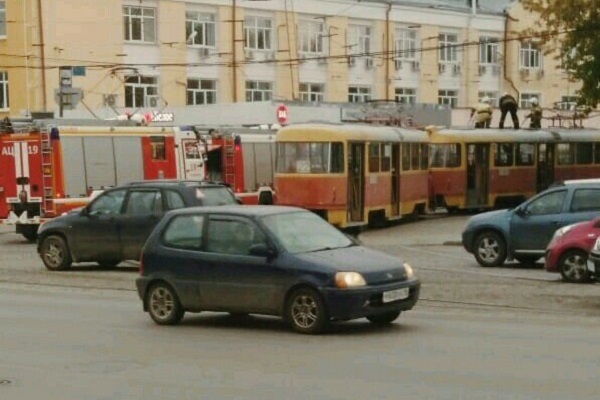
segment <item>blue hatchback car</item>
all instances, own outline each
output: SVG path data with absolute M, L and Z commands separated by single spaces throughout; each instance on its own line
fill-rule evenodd
M 462 235 L 462 242 L 465 249 L 473 255 L 481 266 L 488 267 L 501 265 L 507 259 L 515 259 L 523 263 L 533 263 L 545 255 L 546 248 L 555 234 L 561 235 L 570 224 L 590 220 L 600 215 L 600 179 L 589 179 L 560 182 L 513 209 L 487 212 L 471 217 L 468 221 Z
M 281 316 L 298 332 L 311 334 L 323 331 L 332 320 L 347 320 L 365 317 L 375 324 L 391 324 L 403 311 L 412 309 L 418 300 L 420 285 L 410 265 L 395 257 L 363 247 L 311 212 L 293 207 L 265 206 L 224 206 L 183 209 L 169 212 L 152 233 L 145 245 L 140 264 L 140 276 L 136 281 L 139 295 L 143 302 L 143 307 L 157 324 L 177 324 L 187 312 L 216 311 L 242 315 L 251 313 Z

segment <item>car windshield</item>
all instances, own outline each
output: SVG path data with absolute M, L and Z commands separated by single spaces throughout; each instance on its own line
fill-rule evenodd
M 195 194 L 196 198 L 200 200 L 204 206 L 232 205 L 237 204 L 236 198 L 235 197 L 228 188 L 215 186 L 216 187 L 197 187 L 195 190 Z
M 262 218 L 263 223 L 267 228 L 277 239 L 287 252 L 294 253 L 301 253 L 340 248 L 352 246 L 354 243 L 341 232 L 320 217 L 310 212 L 301 212 L 295 212 L 270 215 Z

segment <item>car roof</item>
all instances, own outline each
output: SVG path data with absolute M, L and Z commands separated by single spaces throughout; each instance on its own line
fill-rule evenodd
M 307 210 L 297 207 L 270 205 L 226 205 L 222 206 L 205 206 L 184 208 L 173 210 L 168 213 L 171 215 L 181 215 L 194 214 L 199 212 L 206 213 L 214 213 L 245 216 L 259 216 L 257 217 L 279 214 L 298 212 L 308 212 Z
M 568 180 L 555 182 L 553 185 L 551 185 L 552 188 L 556 187 L 567 186 L 600 186 L 600 179 L 578 179 L 574 180 Z
M 227 187 L 229 186 L 221 182 L 218 182 L 206 180 L 191 180 L 169 179 L 158 179 L 154 180 L 150 180 L 136 181 L 129 182 L 123 185 L 115 186 L 118 187 L 147 186 L 158 186 L 162 187 L 167 186 L 171 187 L 175 186 L 186 187 L 194 187 L 198 186 L 209 187 Z

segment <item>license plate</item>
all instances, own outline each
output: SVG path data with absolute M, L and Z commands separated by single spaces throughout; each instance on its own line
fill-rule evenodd
M 595 262 L 591 261 L 592 260 L 587 260 L 587 267 L 588 271 L 594 272 L 595 274 Z
M 409 288 L 400 288 L 402 289 L 391 290 L 393 291 L 388 291 L 383 293 L 383 303 L 386 303 L 398 300 L 404 299 L 408 297 L 409 297 Z

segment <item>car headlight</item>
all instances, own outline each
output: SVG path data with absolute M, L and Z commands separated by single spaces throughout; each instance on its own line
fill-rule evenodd
M 557 239 L 561 237 L 571 230 L 573 227 L 573 225 L 567 225 L 555 231 L 555 232 L 552 239 L 553 240 Z
M 403 265 L 406 275 L 408 279 L 414 278 L 414 272 L 412 268 L 408 263 L 404 263 Z
M 592 249 L 592 251 L 596 253 L 600 253 L 600 238 L 598 238 L 595 243 Z
M 366 281 L 360 273 L 354 272 L 339 272 L 335 274 L 335 286 L 339 288 L 346 288 L 355 287 L 366 286 Z

